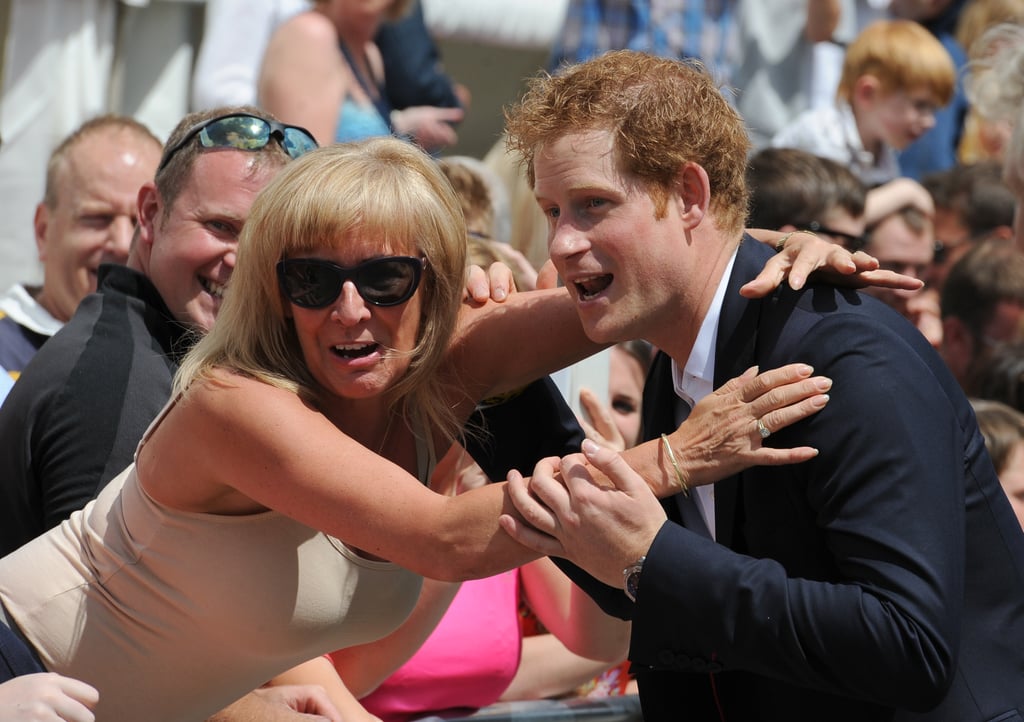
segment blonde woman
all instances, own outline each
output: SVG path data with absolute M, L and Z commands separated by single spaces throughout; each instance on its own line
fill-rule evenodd
M 565 289 L 516 293 L 503 304 L 464 305 L 465 229 L 453 190 L 428 155 L 402 140 L 385 138 L 313 150 L 287 166 L 256 199 L 243 231 L 231 286 L 214 327 L 183 360 L 172 399 L 144 436 L 133 463 L 80 513 L 0 561 L 0 600 L 8 618 L 47 670 L 81 679 L 99 690 L 98 719 L 201 720 L 275 675 L 327 652 L 377 639 L 397 628 L 415 606 L 423 576 L 453 581 L 492 575 L 537 558 L 498 528 L 499 514 L 513 512 L 502 482 L 454 496 L 430 490 L 432 468 L 480 400 L 513 389 L 597 350 L 585 337 Z M 765 417 L 775 430 L 818 411 L 826 401 L 806 366 L 797 364 L 756 376 L 749 371 L 697 406 L 686 423 L 668 437 L 689 484 L 701 484 L 753 464 L 793 463 L 810 458 L 814 450 L 762 448 L 755 420 Z M 661 495 L 676 492 L 678 477 L 658 442 L 624 452 Z

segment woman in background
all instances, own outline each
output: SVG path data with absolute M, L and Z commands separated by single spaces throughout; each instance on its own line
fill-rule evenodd
M 384 91 L 384 63 L 374 38 L 382 23 L 402 18 L 411 8 L 411 0 L 318 0 L 311 10 L 297 14 L 279 26 L 272 35 L 265 52 L 258 82 L 259 104 L 285 122 L 307 128 L 321 145 L 392 134 L 411 137 L 425 149 L 433 151 L 455 144 L 457 137 L 452 125 L 462 120 L 463 112 L 460 108 L 416 106 L 400 110 L 393 109 Z

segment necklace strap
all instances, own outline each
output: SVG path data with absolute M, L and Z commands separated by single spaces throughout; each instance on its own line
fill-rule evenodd
M 339 47 L 354 76 L 362 89 L 370 99 L 376 109 L 388 126 L 392 130 L 390 115 L 393 108 L 386 95 L 385 88 L 366 76 L 357 64 L 350 50 L 344 41 L 339 41 Z M 366 61 L 365 52 L 361 58 Z

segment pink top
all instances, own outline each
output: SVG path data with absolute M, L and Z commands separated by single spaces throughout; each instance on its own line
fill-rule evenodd
M 371 694 L 361 700 L 369 712 L 388 722 L 401 722 L 451 709 L 476 709 L 495 703 L 511 682 L 520 662 L 522 636 L 517 609 L 519 581 L 517 569 L 488 578 L 464 582 L 438 626 L 417 653 Z

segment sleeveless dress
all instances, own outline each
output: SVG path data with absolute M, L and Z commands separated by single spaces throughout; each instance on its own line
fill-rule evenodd
M 359 70 L 350 52 L 344 43 L 339 43 L 339 47 L 348 65 L 367 97 L 374 99 L 371 105 L 361 104 L 349 95 L 344 98 L 335 134 L 335 142 L 344 142 L 360 140 L 365 138 L 390 135 L 392 131 L 390 123 L 390 115 L 392 108 L 386 96 L 384 87 L 368 79 Z
M 179 720 L 189 722 L 205 719 L 283 670 L 332 650 L 371 641 L 392 632 L 409 614 L 417 601 L 422 578 L 391 563 L 364 559 L 338 540 L 273 511 L 241 516 L 183 512 L 161 505 L 142 489 L 133 463 L 104 489 L 97 498 L 62 524 L 0 560 L 0 601 L 49 670 L 87 681 L 100 691 L 97 720 Z M 428 480 L 435 464 L 430 444 L 417 435 L 419 479 Z M 169 409 L 172 400 L 151 425 L 139 448 Z

